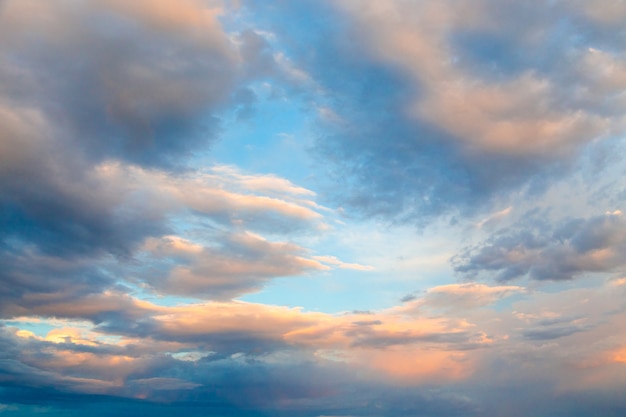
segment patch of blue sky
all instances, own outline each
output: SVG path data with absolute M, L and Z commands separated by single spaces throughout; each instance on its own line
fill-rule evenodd
M 497 300 L 492 304 L 487 307 L 491 309 L 504 314 L 515 310 L 515 305 L 521 301 L 532 299 L 532 295 L 524 292 L 515 292 L 510 295 L 501 299 Z M 517 283 L 512 283 L 513 286 Z
M 234 109 L 230 114 L 222 115 L 222 127 L 219 141 L 206 153 L 197 158 L 199 165 L 230 164 L 252 173 L 271 173 L 285 178 L 301 186 L 314 187 L 311 167 L 313 162 L 308 151 L 314 141 L 312 125 L 318 119 L 318 109 L 303 91 L 298 92 L 298 86 L 267 78 L 259 80 L 247 86 L 255 94 L 252 102 Z M 279 66 L 291 61 L 289 43 L 284 39 L 306 38 L 312 35 L 319 37 L 320 7 L 327 8 L 315 2 L 297 2 L 278 5 L 270 3 L 255 4 L 254 13 L 247 7 L 236 8 L 236 13 L 226 13 L 219 18 L 226 32 L 233 34 L 241 33 L 251 28 L 267 42 L 274 58 L 284 62 L 276 62 Z M 288 36 L 278 36 L 274 31 L 279 29 L 276 24 L 277 20 L 288 25 L 281 25 L 279 30 L 288 32 Z M 281 18 L 286 12 L 290 15 L 287 21 Z M 324 97 L 314 97 L 320 101 Z
M 353 271 L 331 271 L 329 272 L 313 273 L 305 276 L 293 277 L 287 277 L 275 279 L 264 287 L 262 291 L 240 297 L 240 300 L 248 302 L 293 307 L 301 307 L 305 311 L 333 313 L 356 310 L 375 310 L 382 309 L 396 303 L 397 299 L 390 295 L 388 290 L 384 292 L 379 292 L 371 288 L 364 288 L 378 280 L 366 277 L 369 272 Z
M 310 249 L 311 255 L 322 259 L 326 256 L 333 255 L 340 263 L 335 265 L 329 264 L 331 270 L 312 272 L 303 276 L 276 279 L 267 284 L 262 291 L 240 297 L 245 301 L 304 308 L 305 310 L 332 313 L 356 310 L 379 310 L 394 307 L 405 295 L 419 293 L 436 286 L 454 283 L 458 281 L 450 265 L 450 242 L 455 234 L 452 228 L 424 232 L 420 240 L 414 237 L 415 229 L 411 227 L 386 227 L 374 221 L 356 224 L 345 218 L 347 223 L 335 225 L 335 229 L 308 241 L 306 247 Z M 350 264 L 360 265 L 361 269 L 346 269 Z
M 247 172 L 258 174 L 273 174 L 286 178 L 299 185 L 306 186 L 310 183 L 310 169 L 311 161 L 307 149 L 313 144 L 309 127 L 312 119 L 310 111 L 301 99 L 286 96 L 276 92 L 276 86 L 264 81 L 252 87 L 257 99 L 251 112 L 242 118 L 235 112 L 224 118 L 220 140 L 205 154 L 199 155 L 194 162 L 198 166 L 210 166 L 218 164 L 235 166 Z
M 22 320 L 15 320 L 1 321 L 5 326 L 13 327 L 30 332 L 40 337 L 44 337 L 52 330 L 59 327 L 48 322 L 44 321 L 40 321 L 39 319 L 32 319 L 32 321 Z
M 260 292 L 246 295 L 239 299 L 243 301 L 292 307 L 301 307 L 306 311 L 314 311 L 328 313 L 336 313 L 350 311 L 381 310 L 397 306 L 402 298 L 408 294 L 429 288 L 434 283 L 440 284 L 454 281 L 447 274 L 427 276 L 423 281 L 419 278 L 412 280 L 397 280 L 390 271 L 366 271 L 342 269 L 338 269 L 328 271 L 312 273 L 305 276 L 278 278 L 271 281 Z
M 24 317 L 10 320 L 5 320 L 0 322 L 7 326 L 17 328 L 20 330 L 30 332 L 39 337 L 45 338 L 50 331 L 66 327 L 78 328 L 88 330 L 93 328 L 93 324 L 84 320 L 58 319 L 54 318 L 38 317 Z M 112 338 L 116 338 L 114 335 Z

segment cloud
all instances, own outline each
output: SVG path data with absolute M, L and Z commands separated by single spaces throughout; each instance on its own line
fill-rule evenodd
M 29 322 L 27 316 L 0 330 L 1 361 L 5 385 L 13 395 L 10 405 L 21 403 L 15 388 L 31 390 L 44 404 L 50 389 L 74 399 L 77 406 L 90 399 L 81 395 L 98 393 L 110 407 L 124 399 L 144 399 L 146 407 L 153 400 L 178 409 L 192 403 L 213 410 L 222 408 L 271 410 L 276 414 L 294 412 L 331 415 L 349 411 L 352 415 L 366 415 L 372 405 L 384 415 L 395 415 L 402 410 L 430 410 L 426 415 L 481 415 L 484 409 L 504 410 L 511 400 L 493 401 L 493 388 L 506 394 L 512 389 L 523 398 L 545 398 L 545 391 L 558 395 L 550 404 L 558 404 L 558 398 L 581 389 L 589 393 L 586 376 L 610 380 L 614 387 L 624 386 L 623 373 L 610 371 L 619 361 L 624 342 L 614 336 L 623 330 L 623 290 L 610 282 L 600 287 L 541 293 L 513 302 L 513 313 L 479 308 L 489 301 L 461 305 L 464 318 L 443 317 L 434 305 L 428 305 L 429 293 L 415 301 L 423 307 L 419 312 L 405 310 L 405 305 L 375 312 L 334 315 L 242 302 L 208 302 L 191 305 L 165 306 L 135 301 L 136 318 L 101 323 L 95 327 L 70 321 L 58 321 L 45 337 L 18 330 Z M 444 286 L 431 292 L 454 295 L 461 293 L 500 298 L 518 290 L 478 285 Z M 194 361 L 179 360 L 177 354 L 197 353 Z M 85 299 L 84 304 L 105 310 L 107 303 L 96 304 Z M 453 382 L 454 394 L 444 387 Z M 529 383 L 520 393 L 519 382 Z M 577 381 L 577 387 L 567 384 L 568 379 Z M 509 372 L 501 372 L 504 362 Z M 107 305 L 116 305 L 112 297 Z
M 332 164 L 335 177 L 327 185 L 335 200 L 351 208 L 350 213 L 425 225 L 435 216 L 484 214 L 497 201 L 509 206 L 511 198 L 536 197 L 547 185 L 575 170 L 581 153 L 602 145 L 614 146 L 624 129 L 622 90 L 623 60 L 615 45 L 620 43 L 581 3 L 553 2 L 542 6 L 490 1 L 468 2 L 380 2 L 347 0 L 328 4 L 305 3 L 297 8 L 285 8 L 282 17 L 276 8 L 254 7 L 276 20 L 302 12 L 319 28 L 316 35 L 280 25 L 277 34 L 290 37 L 289 57 L 320 85 L 314 99 L 337 123 L 320 116 L 320 134 L 316 147 L 321 162 Z M 315 53 L 307 46 L 316 44 Z
M 484 227 L 490 227 L 499 222 L 510 214 L 512 210 L 512 205 L 502 210 L 492 214 L 486 218 L 477 223 L 476 227 L 480 229 Z
M 150 286 L 165 294 L 175 294 L 221 300 L 233 298 L 242 294 L 258 291 L 267 281 L 279 277 L 300 275 L 305 273 L 328 268 L 317 260 L 307 257 L 304 249 L 296 245 L 284 242 L 270 242 L 260 236 L 249 233 L 242 233 L 217 237 L 218 245 L 204 247 L 176 237 L 165 237 L 159 241 L 152 239 L 147 242 L 147 248 L 160 257 L 177 257 L 184 260 L 174 266 L 162 276 L 152 268 L 144 274 L 143 279 Z
M 346 366 L 363 368 L 368 372 L 381 372 L 388 380 L 403 379 L 420 382 L 430 378 L 445 380 L 465 375 L 471 367 L 471 361 L 458 362 L 466 351 L 488 346 L 490 342 L 483 333 L 462 320 L 437 317 L 414 317 L 401 310 L 387 310 L 365 315 L 358 313 L 339 315 L 301 311 L 297 309 L 239 302 L 207 302 L 189 305 L 161 306 L 121 294 L 109 293 L 73 299 L 69 302 L 53 301 L 14 312 L 28 314 L 14 321 L 12 325 L 24 326 L 38 316 L 88 320 L 92 324 L 81 322 L 80 327 L 73 320 L 61 320 L 44 337 L 15 327 L 5 328 L 4 336 L 16 349 L 7 348 L 6 352 L 24 365 L 52 372 L 45 383 L 53 385 L 56 379 L 84 377 L 91 380 L 77 392 L 98 392 L 126 396 L 135 389 L 134 379 L 169 378 L 172 374 L 162 374 L 160 370 L 181 367 L 186 369 L 194 363 L 209 365 L 224 360 L 267 361 L 271 364 L 273 355 L 294 355 L 298 363 L 312 353 L 324 358 L 335 356 Z M 180 360 L 174 355 L 178 353 L 196 352 L 198 358 L 192 362 Z M 404 360 L 415 362 L 416 366 L 404 370 L 398 365 Z M 185 378 L 195 384 L 197 380 Z M 43 356 L 36 352 L 47 352 Z
M 238 52 L 218 22 L 218 8 L 199 1 L 188 0 L 173 8 L 169 1 L 149 2 L 135 2 L 130 6 L 118 1 L 62 2 L 48 5 L 33 1 L 6 1 L 2 9 L 2 41 L 0 48 L 4 78 L 13 87 L 2 92 L 16 104 L 24 103 L 35 104 L 47 117 L 57 121 L 54 139 L 96 160 L 113 157 L 148 165 L 173 165 L 180 154 L 187 154 L 192 148 L 212 141 L 216 126 L 212 114 L 229 100 L 236 87 L 242 66 Z
M 103 0 L 71 1 L 0 0 L 0 395 L 0 412 L 21 414 L 104 415 L 171 414 L 241 416 L 449 416 L 589 414 L 624 415 L 626 327 L 623 282 L 626 224 L 620 210 L 599 215 L 532 212 L 514 222 L 525 197 L 536 197 L 557 179 L 589 163 L 600 182 L 587 189 L 619 208 L 625 194 L 619 178 L 603 178 L 602 166 L 619 160 L 624 124 L 626 62 L 622 55 L 623 7 L 609 2 L 553 1 L 537 6 L 489 0 L 400 2 L 351 1 L 241 2 L 241 7 L 213 0 Z M 295 136 L 316 137 L 320 166 L 308 173 L 304 184 L 323 182 L 321 172 L 334 174 L 329 187 L 345 207 L 335 211 L 320 204 L 330 197 L 273 174 L 256 174 L 237 167 L 210 162 L 206 152 L 227 124 L 253 120 L 255 107 L 261 104 Z M 334 282 L 347 286 L 372 264 L 387 272 L 382 304 L 429 268 L 421 290 L 405 297 L 402 304 L 376 310 L 331 313 L 237 301 L 237 297 L 263 289 L 271 280 L 328 271 Z M 334 231 L 332 241 L 319 239 L 343 212 L 425 224 L 443 215 L 478 226 L 463 231 L 488 236 L 455 256 L 452 267 L 465 278 L 580 280 L 527 290 L 524 286 L 469 282 L 434 285 L 429 278 L 448 279 L 442 260 L 449 252 L 450 228 L 435 238 L 401 233 L 371 232 L 372 223 Z M 266 144 L 264 128 L 251 132 L 250 140 Z M 356 299 L 363 295 L 360 281 L 351 291 Z M 259 90 L 271 95 L 265 102 L 257 97 Z M 399 285 L 399 274 L 412 278 Z
M 467 283 L 463 284 L 451 284 L 429 288 L 424 295 L 418 298 L 416 295 L 407 295 L 401 300 L 405 303 L 403 310 L 408 312 L 413 311 L 418 312 L 423 308 L 441 310 L 448 312 L 462 312 L 467 310 L 491 305 L 502 299 L 509 297 L 517 293 L 524 293 L 527 289 L 517 286 L 492 286 L 476 283 Z
M 42 175 L 41 180 L 53 184 L 56 190 L 40 190 L 30 182 L 1 198 L 5 203 L 2 221 L 7 231 L 0 240 L 0 276 L 7 285 L 0 290 L 0 313 L 7 315 L 21 315 L 28 311 L 51 315 L 56 313 L 73 317 L 81 314 L 92 319 L 102 321 L 111 314 L 125 313 L 121 305 L 113 302 L 111 312 L 92 313 L 71 307 L 84 297 L 94 306 L 107 299 L 106 291 L 122 293 L 128 290 L 124 281 L 142 285 L 164 294 L 175 294 L 214 299 L 227 299 L 258 290 L 270 280 L 278 277 L 299 275 L 329 268 L 310 256 L 306 248 L 283 239 L 298 232 L 317 233 L 325 229 L 323 210 L 315 203 L 311 192 L 279 177 L 244 174 L 232 167 L 218 167 L 204 171 L 176 173 L 113 162 L 93 166 L 83 178 L 75 180 Z M 133 303 L 124 300 L 123 304 L 132 317 Z M 71 176 L 71 166 L 57 169 L 64 175 Z M 267 232 L 276 238 L 271 240 L 251 231 Z M 181 224 L 186 225 L 181 230 L 181 237 L 175 234 Z M 195 236 L 195 241 L 184 237 Z
M 576 333 L 585 331 L 590 328 L 583 326 L 560 326 L 562 327 L 531 329 L 524 331 L 523 336 L 530 340 L 536 341 L 551 340 L 559 338 L 568 336 Z
M 122 183 L 113 183 L 103 177 L 101 167 L 114 159 L 141 165 L 167 167 L 184 166 L 180 157 L 209 144 L 215 136 L 215 113 L 229 101 L 231 94 L 243 80 L 239 51 L 219 25 L 216 5 L 190 0 L 178 5 L 174 14 L 170 2 L 136 2 L 131 6 L 116 1 L 60 2 L 53 4 L 13 0 L 3 2 L 0 17 L 0 193 L 0 226 L 9 232 L 2 239 L 34 244 L 45 253 L 65 256 L 105 251 L 125 257 L 147 236 L 165 232 L 161 210 L 144 209 L 131 200 L 132 191 Z
M 1 238 L 14 252 L 31 245 L 45 255 L 65 257 L 111 254 L 128 259 L 144 239 L 172 232 L 168 216 L 179 202 L 219 218 L 247 206 L 242 223 L 266 224 L 273 229 L 287 227 L 280 214 L 307 220 L 317 216 L 314 206 L 307 206 L 307 194 L 279 178 L 249 176 L 248 181 L 264 181 L 272 195 L 257 196 L 249 185 L 247 195 L 203 187 L 204 197 L 213 203 L 212 207 L 193 198 L 191 180 L 178 195 L 172 195 L 181 178 L 167 178 L 174 170 L 181 174 L 190 168 L 186 157 L 205 149 L 217 138 L 218 116 L 237 103 L 237 93 L 261 72 L 256 55 L 269 48 L 259 43 L 252 31 L 240 39 L 224 30 L 218 18 L 223 12 L 222 3 L 186 0 L 173 7 L 170 1 L 135 2 L 131 5 L 114 0 L 75 2 L 66 0 L 53 4 L 28 1 L 3 1 L 0 18 L 0 227 L 8 232 Z M 300 201 L 285 201 L 275 195 L 292 192 L 301 193 Z M 162 190 L 149 182 L 165 179 Z M 231 171 L 229 183 L 236 182 Z M 277 192 L 278 183 L 284 192 Z
M 71 311 L 73 301 L 84 297 L 99 297 L 102 291 L 115 286 L 115 280 L 98 266 L 105 266 L 106 262 L 100 263 L 100 260 L 88 257 L 77 259 L 67 259 L 43 255 L 29 250 L 21 251 L 7 250 L 0 255 L 0 278 L 4 285 L 0 290 L 0 312 L 4 317 L 32 313 L 36 308 L 44 312 L 48 305 L 66 305 Z M 58 312 L 62 315 L 70 314 Z M 49 315 L 55 315 L 54 311 Z
M 374 269 L 374 267 L 368 265 L 364 265 L 353 263 L 347 263 L 340 260 L 333 256 L 314 256 L 313 259 L 328 264 L 336 266 L 341 269 L 349 269 L 361 271 L 370 271 Z
M 451 260 L 456 271 L 464 275 L 475 276 L 484 273 L 493 274 L 498 281 L 506 281 L 526 276 L 535 280 L 568 280 L 590 273 L 620 271 L 626 264 L 626 223 L 620 210 L 595 217 L 566 219 L 554 226 L 547 224 L 536 216 L 524 219 L 512 227 L 499 230 L 484 242 L 467 248 Z

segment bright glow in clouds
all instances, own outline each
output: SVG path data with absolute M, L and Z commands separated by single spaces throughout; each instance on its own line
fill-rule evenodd
M 489 0 L 359 1 L 67 0 L 0 0 L 0 415 L 132 415 L 360 417 L 424 416 L 527 417 L 626 415 L 626 163 L 626 55 L 626 7 L 623 2 L 562 0 L 528 3 Z

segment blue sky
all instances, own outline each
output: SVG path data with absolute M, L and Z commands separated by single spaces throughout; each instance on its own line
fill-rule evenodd
M 626 412 L 626 181 L 625 154 L 626 103 L 625 2 L 605 0 L 524 3 L 498 0 L 382 1 L 58 0 L 0 0 L 0 414 L 10 416 L 167 415 L 359 417 L 416 416 L 623 416 Z

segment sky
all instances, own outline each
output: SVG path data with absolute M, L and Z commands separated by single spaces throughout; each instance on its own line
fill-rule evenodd
M 613 417 L 626 413 L 626 1 L 392 0 L 0 0 L 0 416 L 145 416 L 287 417 Z

